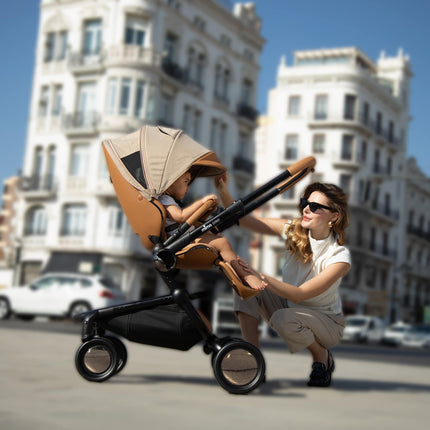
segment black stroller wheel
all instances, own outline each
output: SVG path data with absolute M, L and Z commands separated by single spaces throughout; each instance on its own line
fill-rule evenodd
M 258 387 L 263 380 L 265 375 L 265 363 L 263 355 L 258 348 L 249 343 L 239 339 L 233 339 L 224 345 L 219 351 L 215 353 L 212 359 L 212 363 L 215 377 L 222 388 L 233 394 L 246 394 Z
M 119 373 L 125 366 L 127 362 L 128 357 L 127 350 L 124 344 L 118 337 L 114 336 L 107 335 L 103 337 L 109 340 L 114 344 L 117 354 L 117 366 L 115 372 L 115 373 Z
M 100 337 L 92 339 L 82 344 L 78 349 L 75 356 L 75 365 L 80 375 L 89 381 L 96 382 L 103 382 L 115 374 L 119 365 L 119 362 L 117 350 L 113 342 L 108 339 Z

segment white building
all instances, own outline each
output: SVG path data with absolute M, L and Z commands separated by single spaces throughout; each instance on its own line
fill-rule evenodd
M 196 140 L 214 150 L 229 169 L 232 187 L 239 196 L 248 192 L 253 181 L 253 135 L 256 113 L 255 109 L 260 55 L 264 42 L 260 34 L 260 19 L 255 15 L 253 4 L 235 4 L 233 12 L 224 6 L 226 2 L 211 0 L 200 1 L 184 0 L 62 0 L 42 0 L 28 129 L 18 211 L 17 234 L 21 237 L 22 245 L 20 263 L 17 267 L 19 281 L 23 283 L 45 270 L 99 270 L 113 277 L 133 299 L 153 294 L 158 281 L 153 272 L 150 257 L 128 226 L 109 180 L 101 148 L 101 141 L 130 133 L 145 124 L 160 124 L 183 129 Z M 231 231 L 230 238 L 236 250 L 247 253 L 249 237 Z M 199 179 L 194 189 L 194 197 L 213 192 L 212 184 Z
M 257 152 L 257 185 L 262 183 L 297 160 L 312 154 L 318 159 L 313 177 L 306 178 L 289 192 L 273 200 L 265 210 L 267 216 L 296 217 L 299 195 L 306 185 L 314 181 L 330 182 L 339 185 L 348 193 L 351 216 L 348 245 L 352 253 L 353 268 L 343 282 L 342 290 L 345 312 L 365 312 L 380 315 L 393 320 L 403 317 L 403 297 L 409 294 L 404 284 L 403 267 L 407 247 L 405 234 L 408 200 L 415 185 L 405 179 L 409 170 L 406 155 L 409 115 L 409 82 L 412 74 L 408 57 L 400 50 L 396 57 L 387 57 L 383 52 L 376 63 L 355 47 L 295 52 L 293 65 L 287 65 L 284 58 L 278 68 L 276 87 L 269 92 L 267 116 L 261 118 L 256 138 Z M 260 267 L 266 272 L 280 275 L 284 247 L 280 241 L 262 237 L 258 243 L 264 251 L 260 257 Z M 418 283 L 422 300 L 419 305 L 429 304 L 430 276 L 428 270 Z M 417 224 L 428 236 L 430 218 L 429 211 L 416 211 Z M 430 200 L 428 185 L 419 187 L 416 192 L 428 205 Z M 422 239 L 421 261 L 428 261 L 428 238 L 426 244 Z

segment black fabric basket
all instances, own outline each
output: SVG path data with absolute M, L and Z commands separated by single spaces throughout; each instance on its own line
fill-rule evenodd
M 126 315 L 116 317 L 104 322 L 103 327 L 134 342 L 186 351 L 203 339 L 193 324 L 190 318 L 184 310 L 175 304 L 159 306 L 153 309 L 149 309 Z

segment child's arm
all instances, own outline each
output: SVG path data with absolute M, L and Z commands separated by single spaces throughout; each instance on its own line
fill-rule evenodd
M 169 217 L 176 222 L 181 224 L 188 220 L 207 200 L 214 200 L 214 205 L 218 204 L 218 199 L 216 195 L 212 194 L 213 195 L 208 195 L 196 201 L 187 207 L 182 209 L 178 208 L 177 206 L 171 205 L 166 206 L 166 210 Z

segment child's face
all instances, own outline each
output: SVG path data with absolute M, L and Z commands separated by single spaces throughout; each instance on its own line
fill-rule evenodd
M 178 200 L 182 200 L 186 195 L 188 191 L 191 180 L 191 173 L 187 172 L 180 177 L 169 187 L 168 191 L 170 195 Z

